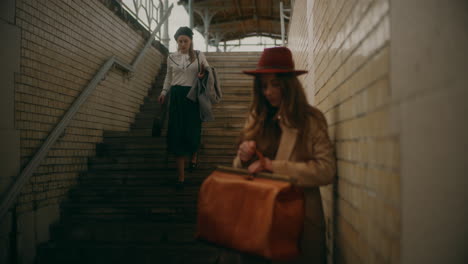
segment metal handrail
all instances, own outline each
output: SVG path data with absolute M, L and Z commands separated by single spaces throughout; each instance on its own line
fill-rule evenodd
M 158 14 L 161 18 L 163 16 L 161 12 L 164 9 L 156 7 L 154 1 L 132 0 L 133 7 L 128 5 L 122 0 L 117 0 L 118 3 L 142 25 L 146 30 L 151 31 L 151 27 L 153 22 L 157 22 L 157 18 Z M 146 21 L 142 20 L 140 16 L 140 10 L 142 10 L 145 16 Z M 163 6 L 161 0 L 159 0 L 160 5 Z M 161 40 L 161 38 L 159 35 L 158 39 Z
M 163 23 L 167 20 L 173 8 L 173 4 L 171 4 L 153 32 L 147 41 L 144 47 L 138 55 L 131 65 L 124 63 L 114 56 L 108 59 L 101 67 L 87 86 L 74 102 L 58 124 L 50 134 L 40 148 L 15 180 L 10 185 L 6 192 L 2 197 L 0 201 L 0 219 L 3 218 L 18 196 L 21 190 L 28 181 L 34 172 L 46 156 L 53 145 L 60 137 L 80 107 L 87 99 L 101 81 L 106 76 L 110 69 L 114 66 L 118 67 L 127 72 L 133 72 L 140 61 L 150 46 Z

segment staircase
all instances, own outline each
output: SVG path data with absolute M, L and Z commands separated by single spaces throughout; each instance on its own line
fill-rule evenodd
M 176 190 L 174 186 L 177 178 L 174 158 L 166 153 L 166 124 L 161 131 L 161 137 L 152 137 L 152 129 L 155 116 L 160 118 L 161 108 L 157 101 L 165 73 L 158 75 L 155 88 L 149 93 L 129 132 L 105 132 L 103 143 L 97 145 L 97 156 L 89 159 L 89 170 L 81 175 L 79 184 L 69 192 L 68 199 L 61 204 L 61 220 L 50 228 L 51 240 L 38 248 L 37 263 L 175 263 L 215 263 L 217 256 L 218 248 L 194 239 L 196 219 L 196 205 L 199 186 L 216 165 L 230 165 L 235 155 L 239 132 L 244 123 L 250 99 L 252 78 L 240 73 L 243 69 L 254 69 L 260 54 L 255 52 L 243 53 L 206 53 L 209 63 L 217 69 L 223 91 L 223 101 L 213 107 L 216 121 L 204 123 L 202 131 L 202 142 L 199 153 L 200 168 L 192 173 L 186 173 L 186 187 L 182 190 Z

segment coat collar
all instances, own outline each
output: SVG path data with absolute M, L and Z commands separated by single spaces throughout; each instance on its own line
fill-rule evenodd
M 295 147 L 298 133 L 298 129 L 291 128 L 285 125 L 283 120 L 279 120 L 281 121 L 279 122 L 282 132 L 280 142 L 278 149 L 277 154 L 275 158 L 277 160 L 289 160 Z

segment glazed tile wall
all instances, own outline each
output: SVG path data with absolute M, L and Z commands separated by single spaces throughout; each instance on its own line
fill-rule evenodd
M 468 65 L 468 2 L 463 0 L 449 1 L 425 0 L 391 0 L 391 91 L 393 99 L 399 102 L 399 123 L 401 134 L 401 235 L 401 263 L 466 263 L 468 258 L 466 251 L 468 228 L 468 216 L 466 208 L 468 197 L 467 159 L 468 155 L 468 124 L 465 119 L 468 112 L 468 77 L 467 73 Z
M 310 72 L 301 78 L 305 87 L 309 101 L 324 113 L 329 124 L 329 133 L 335 144 L 338 167 L 338 176 L 335 184 L 321 188 L 327 226 L 328 263 L 399 263 L 400 245 L 400 182 L 399 133 L 394 123 L 392 98 L 389 81 L 389 45 L 390 41 L 389 0 L 309 0 L 307 1 L 295 1 L 289 32 L 288 47 L 293 51 L 296 67 L 306 69 Z
M 51 1 L 17 0 L 16 5 L 16 23 L 21 30 L 21 48 L 20 71 L 15 80 L 15 91 L 16 127 L 21 133 L 21 161 L 23 166 L 38 149 L 75 99 L 91 80 L 103 63 L 113 55 L 130 65 L 145 43 L 144 37 L 110 10 L 102 1 Z M 123 131 L 128 130 L 161 66 L 165 56 L 152 46 L 130 79 L 120 69 L 112 69 L 77 113 L 63 135 L 54 146 L 31 179 L 30 183 L 24 187 L 18 201 L 18 213 L 58 204 L 70 187 L 76 183 L 78 174 L 87 169 L 87 158 L 94 155 L 96 143 L 101 142 L 104 130 Z

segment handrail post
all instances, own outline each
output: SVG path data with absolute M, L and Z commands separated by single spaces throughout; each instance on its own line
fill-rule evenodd
M 285 44 L 285 29 L 284 20 L 284 16 L 283 12 L 284 12 L 283 2 L 281 0 L 280 5 L 280 16 L 281 30 L 281 34 L 282 46 L 286 45 Z
M 164 28 L 162 40 L 164 45 L 169 49 L 169 40 L 170 42 L 169 33 L 169 19 L 166 19 L 164 23 Z M 168 9 L 168 0 L 165 0 L 164 3 L 164 10 L 167 11 Z
M 286 36 L 285 30 L 286 32 L 285 25 L 285 19 L 289 19 L 291 18 L 287 16 L 286 17 L 285 12 L 291 12 L 293 5 L 292 5 L 291 9 L 285 9 L 282 1 L 280 1 L 280 18 L 281 30 L 281 34 L 282 46 L 285 46 L 285 34 Z
M 173 4 L 171 4 L 171 5 L 168 9 L 163 17 L 159 22 L 157 26 L 153 31 L 151 35 L 145 45 L 141 52 L 138 55 L 132 63 L 132 67 L 136 68 L 136 67 L 145 54 L 147 50 L 150 46 L 159 30 L 163 24 L 163 22 L 167 20 L 172 10 L 173 6 Z
M 194 24 L 193 17 L 193 0 L 188 0 L 189 2 L 188 6 L 189 12 L 189 25 L 190 29 L 193 29 Z

